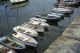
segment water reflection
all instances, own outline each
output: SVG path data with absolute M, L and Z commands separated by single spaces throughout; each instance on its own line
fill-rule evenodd
M 3 33 L 7 31 L 9 31 L 10 32 L 13 26 L 18 25 L 19 22 L 18 22 L 18 18 L 19 18 L 19 9 L 21 9 L 29 4 L 29 1 L 26 2 L 20 3 L 19 4 L 10 4 L 10 2 L 9 1 L 2 1 L 1 3 L 3 3 L 3 4 L 1 4 L 1 6 L 0 6 L 0 11 L 1 13 L 0 13 L 0 24 L 2 25 L 0 26 L 1 29 L 4 28 L 3 30 L 0 30 L 1 32 L 3 32 Z M 11 24 L 10 24 L 10 21 L 11 19 L 14 19 L 10 17 L 14 17 L 15 19 L 13 22 L 11 22 Z M 5 27 L 5 25 L 7 26 Z M 9 2 L 7 3 L 7 2 Z M 16 21 L 14 22 L 14 21 Z M 15 22 L 17 22 L 15 23 Z M 11 19 L 10 18 L 11 18 Z
M 9 0 L 0 0 L 0 5 L 3 5 L 9 3 Z

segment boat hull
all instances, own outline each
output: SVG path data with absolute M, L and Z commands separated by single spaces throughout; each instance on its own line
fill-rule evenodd
M 16 51 L 21 50 L 25 50 L 26 48 L 26 46 L 20 42 L 17 42 L 15 39 L 11 38 L 13 39 L 8 39 L 9 40 L 11 40 L 9 42 L 11 43 L 4 43 L 6 42 L 3 42 L 7 40 L 8 36 L 7 38 L 6 36 L 6 40 L 4 37 L 1 37 L 0 39 L 0 43 L 6 47 L 8 47 L 8 48 L 16 50 Z M 16 45 L 14 44 L 19 44 L 19 45 L 14 47 L 14 46 L 11 45 Z
M 10 1 L 12 4 L 21 3 L 28 1 L 26 0 L 10 0 Z
M 28 35 L 32 37 L 37 37 L 38 35 L 38 33 L 34 30 L 30 28 L 22 26 L 17 26 L 13 28 L 13 31 L 18 32 L 20 32 L 26 35 Z M 25 32 L 20 31 L 23 30 Z
M 37 44 L 27 42 L 20 40 L 13 36 L 13 37 L 15 40 L 20 42 L 26 45 L 26 46 L 37 47 Z

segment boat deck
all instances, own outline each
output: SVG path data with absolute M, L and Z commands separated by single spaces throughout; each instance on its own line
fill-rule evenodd
M 34 30 L 44 32 L 44 28 L 42 26 L 38 25 L 29 24 L 25 24 L 22 26 L 27 27 L 34 29 Z

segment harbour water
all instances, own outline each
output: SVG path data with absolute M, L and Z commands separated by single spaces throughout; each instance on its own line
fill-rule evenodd
M 12 28 L 18 25 L 20 25 L 24 23 L 24 22 L 28 22 L 30 18 L 39 14 L 46 14 L 50 13 L 55 6 L 53 5 L 55 2 L 55 0 L 34 0 L 36 1 L 32 0 L 29 0 L 28 2 L 20 4 L 12 5 L 8 2 L 10 1 L 2 2 L 5 4 L 1 4 L 0 7 L 0 33 L 6 34 L 7 33 L 12 31 Z M 46 32 L 44 32 L 44 35 L 40 35 L 38 38 L 38 42 L 39 42 L 38 46 L 36 50 L 37 50 L 37 53 L 43 53 L 53 41 L 55 41 L 56 38 L 59 37 L 60 34 L 69 26 L 73 19 L 80 15 L 80 8 L 75 8 L 74 13 L 72 14 L 68 17 L 64 17 L 64 19 L 59 21 L 58 23 L 58 26 L 56 26 L 57 24 L 49 27 L 48 29 L 50 30 Z

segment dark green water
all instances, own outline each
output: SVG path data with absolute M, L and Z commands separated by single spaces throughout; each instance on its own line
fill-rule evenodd
M 18 25 L 20 25 L 24 23 L 24 22 L 28 22 L 30 18 L 38 14 L 47 14 L 51 12 L 53 8 L 54 8 L 53 3 L 55 3 L 55 0 L 30 0 L 26 3 L 15 5 L 11 6 L 13 5 L 10 5 L 10 3 L 6 1 L 5 4 L 1 5 L 0 6 L 0 33 L 6 33 L 12 31 L 12 28 Z M 71 17 L 64 17 L 64 20 L 60 20 L 62 21 L 58 22 L 58 26 L 53 26 L 49 27 L 49 31 L 48 32 L 44 32 L 44 35 L 39 37 L 38 41 L 39 43 L 38 47 L 37 48 L 37 52 L 39 53 L 43 53 L 54 40 L 59 36 L 60 36 L 60 35 L 64 30 L 65 29 L 69 26 L 73 19 L 80 15 L 80 8 L 76 8 L 74 11 L 74 13 L 69 16 Z

